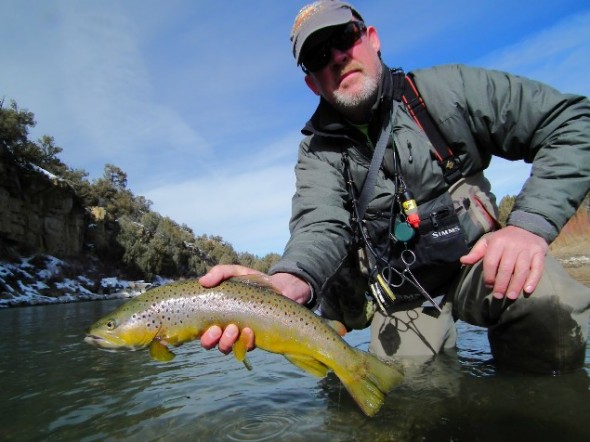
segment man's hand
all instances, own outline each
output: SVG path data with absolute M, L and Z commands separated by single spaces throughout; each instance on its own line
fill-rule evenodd
M 253 331 L 249 328 L 245 328 L 240 331 L 236 325 L 230 324 L 223 331 L 219 326 L 214 326 L 205 331 L 201 337 L 201 344 L 205 349 L 210 349 L 218 345 L 220 351 L 227 354 L 232 350 L 233 346 L 240 334 L 248 334 L 248 350 L 252 350 L 255 345 L 255 340 Z M 301 304 L 307 303 L 311 296 L 311 289 L 307 282 L 289 273 L 278 273 L 271 276 L 266 276 L 270 284 L 279 292 L 285 296 Z M 264 275 L 263 273 L 243 266 L 235 265 L 216 265 L 208 273 L 200 278 L 199 281 L 204 287 L 213 287 L 225 280 L 235 276 L 242 276 L 254 274 L 259 275 Z
M 527 297 L 534 291 L 543 273 L 544 261 L 548 248 L 547 242 L 542 238 L 523 229 L 513 226 L 508 226 L 497 231 L 486 234 L 477 242 L 469 253 L 461 258 L 461 264 L 471 265 L 483 259 L 483 280 L 486 286 L 491 288 L 494 298 L 501 299 L 505 297 L 512 300 L 517 299 L 522 290 Z
M 300 304 L 305 304 L 311 299 L 311 289 L 308 283 L 295 275 L 288 273 L 277 273 L 269 277 L 270 283 L 283 295 L 295 301 Z
M 217 344 L 219 349 L 222 353 L 227 354 L 231 352 L 234 345 L 241 333 L 247 335 L 248 341 L 247 349 L 249 351 L 255 348 L 255 340 L 253 331 L 250 328 L 246 327 L 240 331 L 235 324 L 230 324 L 223 330 L 218 326 L 213 326 L 206 330 L 204 334 L 201 337 L 201 345 L 208 350 L 214 348 Z
M 213 287 L 220 284 L 223 281 L 235 276 L 243 276 L 255 274 L 258 275 L 263 275 L 262 272 L 239 265 L 217 265 L 210 269 L 208 273 L 199 278 L 199 283 L 205 287 Z

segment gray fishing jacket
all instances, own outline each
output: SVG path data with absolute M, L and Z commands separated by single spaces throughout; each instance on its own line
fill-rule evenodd
M 590 188 L 590 102 L 585 97 L 560 93 L 547 85 L 507 73 L 455 65 L 448 65 L 415 71 L 411 75 L 431 114 L 453 151 L 460 159 L 463 176 L 471 176 L 486 170 L 493 155 L 510 160 L 522 160 L 532 164 L 530 175 L 518 195 L 508 223 L 536 234 L 551 242 L 574 212 Z M 332 279 L 349 254 L 354 243 L 350 197 L 344 172 L 345 153 L 357 195 L 367 174 L 375 143 L 383 126 L 384 119 L 389 118 L 395 85 L 385 66 L 378 102 L 373 106 L 373 116 L 369 126 L 369 138 L 348 123 L 323 99 L 302 132 L 306 137 L 301 141 L 296 168 L 296 192 L 292 200 L 291 237 L 280 260 L 269 273 L 286 272 L 298 275 L 310 283 L 316 293 L 320 293 Z M 395 146 L 402 174 L 419 205 L 445 192 L 448 188 L 427 137 L 411 118 L 405 106 L 399 105 L 395 113 L 392 140 L 387 148 L 365 219 L 383 228 L 388 225 L 391 203 L 395 189 L 393 185 L 393 146 Z M 441 281 L 449 277 L 441 272 Z

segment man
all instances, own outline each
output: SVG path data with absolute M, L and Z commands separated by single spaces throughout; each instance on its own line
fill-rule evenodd
M 581 367 L 584 362 L 590 307 L 590 290 L 570 278 L 555 260 L 546 256 L 549 245 L 590 189 L 590 103 L 583 97 L 562 94 L 545 85 L 509 74 L 454 65 L 416 71 L 410 75 L 453 155 L 450 164 L 456 165 L 453 179 L 440 167 L 428 137 L 413 117 L 409 107 L 401 103 L 405 87 L 404 75 L 383 65 L 380 53 L 381 44 L 375 27 L 366 26 L 361 15 L 350 4 L 329 0 L 306 5 L 297 15 L 291 37 L 295 59 L 305 72 L 305 83 L 320 99 L 319 106 L 305 127 L 296 169 L 297 185 L 290 228 L 292 234 L 280 262 L 271 269 L 269 280 L 283 295 L 312 308 L 319 305 L 322 315 L 342 320 L 350 329 L 371 325 L 371 351 L 383 358 L 431 355 L 455 346 L 455 319 L 488 328 L 494 362 L 502 368 L 548 373 L 567 372 Z M 494 197 L 482 172 L 488 166 L 492 155 L 532 162 L 532 172 L 518 197 L 506 227 L 498 229 Z M 214 326 L 201 337 L 202 346 L 228 352 L 239 333 L 248 333 L 252 348 L 256 341 L 250 330 L 229 326 L 224 331 Z M 209 287 L 231 276 L 255 272 L 240 266 L 217 266 L 200 280 Z

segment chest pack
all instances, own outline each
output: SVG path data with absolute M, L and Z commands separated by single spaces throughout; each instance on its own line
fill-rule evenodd
M 378 170 L 382 162 L 387 141 L 392 135 L 392 121 L 388 122 L 377 143 L 369 169 L 357 201 L 351 186 L 350 190 L 353 203 L 353 217 L 357 222 L 358 251 L 360 270 L 368 278 L 370 291 L 382 311 L 387 312 L 397 304 L 426 298 L 438 311 L 441 307 L 434 299 L 444 291 L 461 266 L 459 260 L 482 235 L 498 227 L 496 205 L 489 183 L 481 173 L 468 177 L 463 177 L 460 158 L 455 155 L 437 126 L 411 77 L 395 70 L 392 75 L 397 77 L 394 81 L 403 82 L 403 92 L 400 100 L 394 103 L 394 113 L 397 105 L 403 104 L 419 129 L 425 133 L 430 141 L 432 153 L 442 171 L 444 180 L 448 186 L 447 191 L 431 200 L 417 204 L 406 185 L 401 179 L 397 184 L 390 219 L 365 220 L 365 212 L 374 189 Z

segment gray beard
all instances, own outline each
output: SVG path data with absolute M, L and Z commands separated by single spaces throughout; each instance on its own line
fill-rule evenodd
M 359 91 L 353 94 L 341 91 L 334 91 L 334 105 L 339 111 L 345 115 L 353 115 L 358 113 L 360 109 L 367 110 L 371 108 L 375 101 L 379 87 L 380 75 L 377 77 L 364 77 Z

